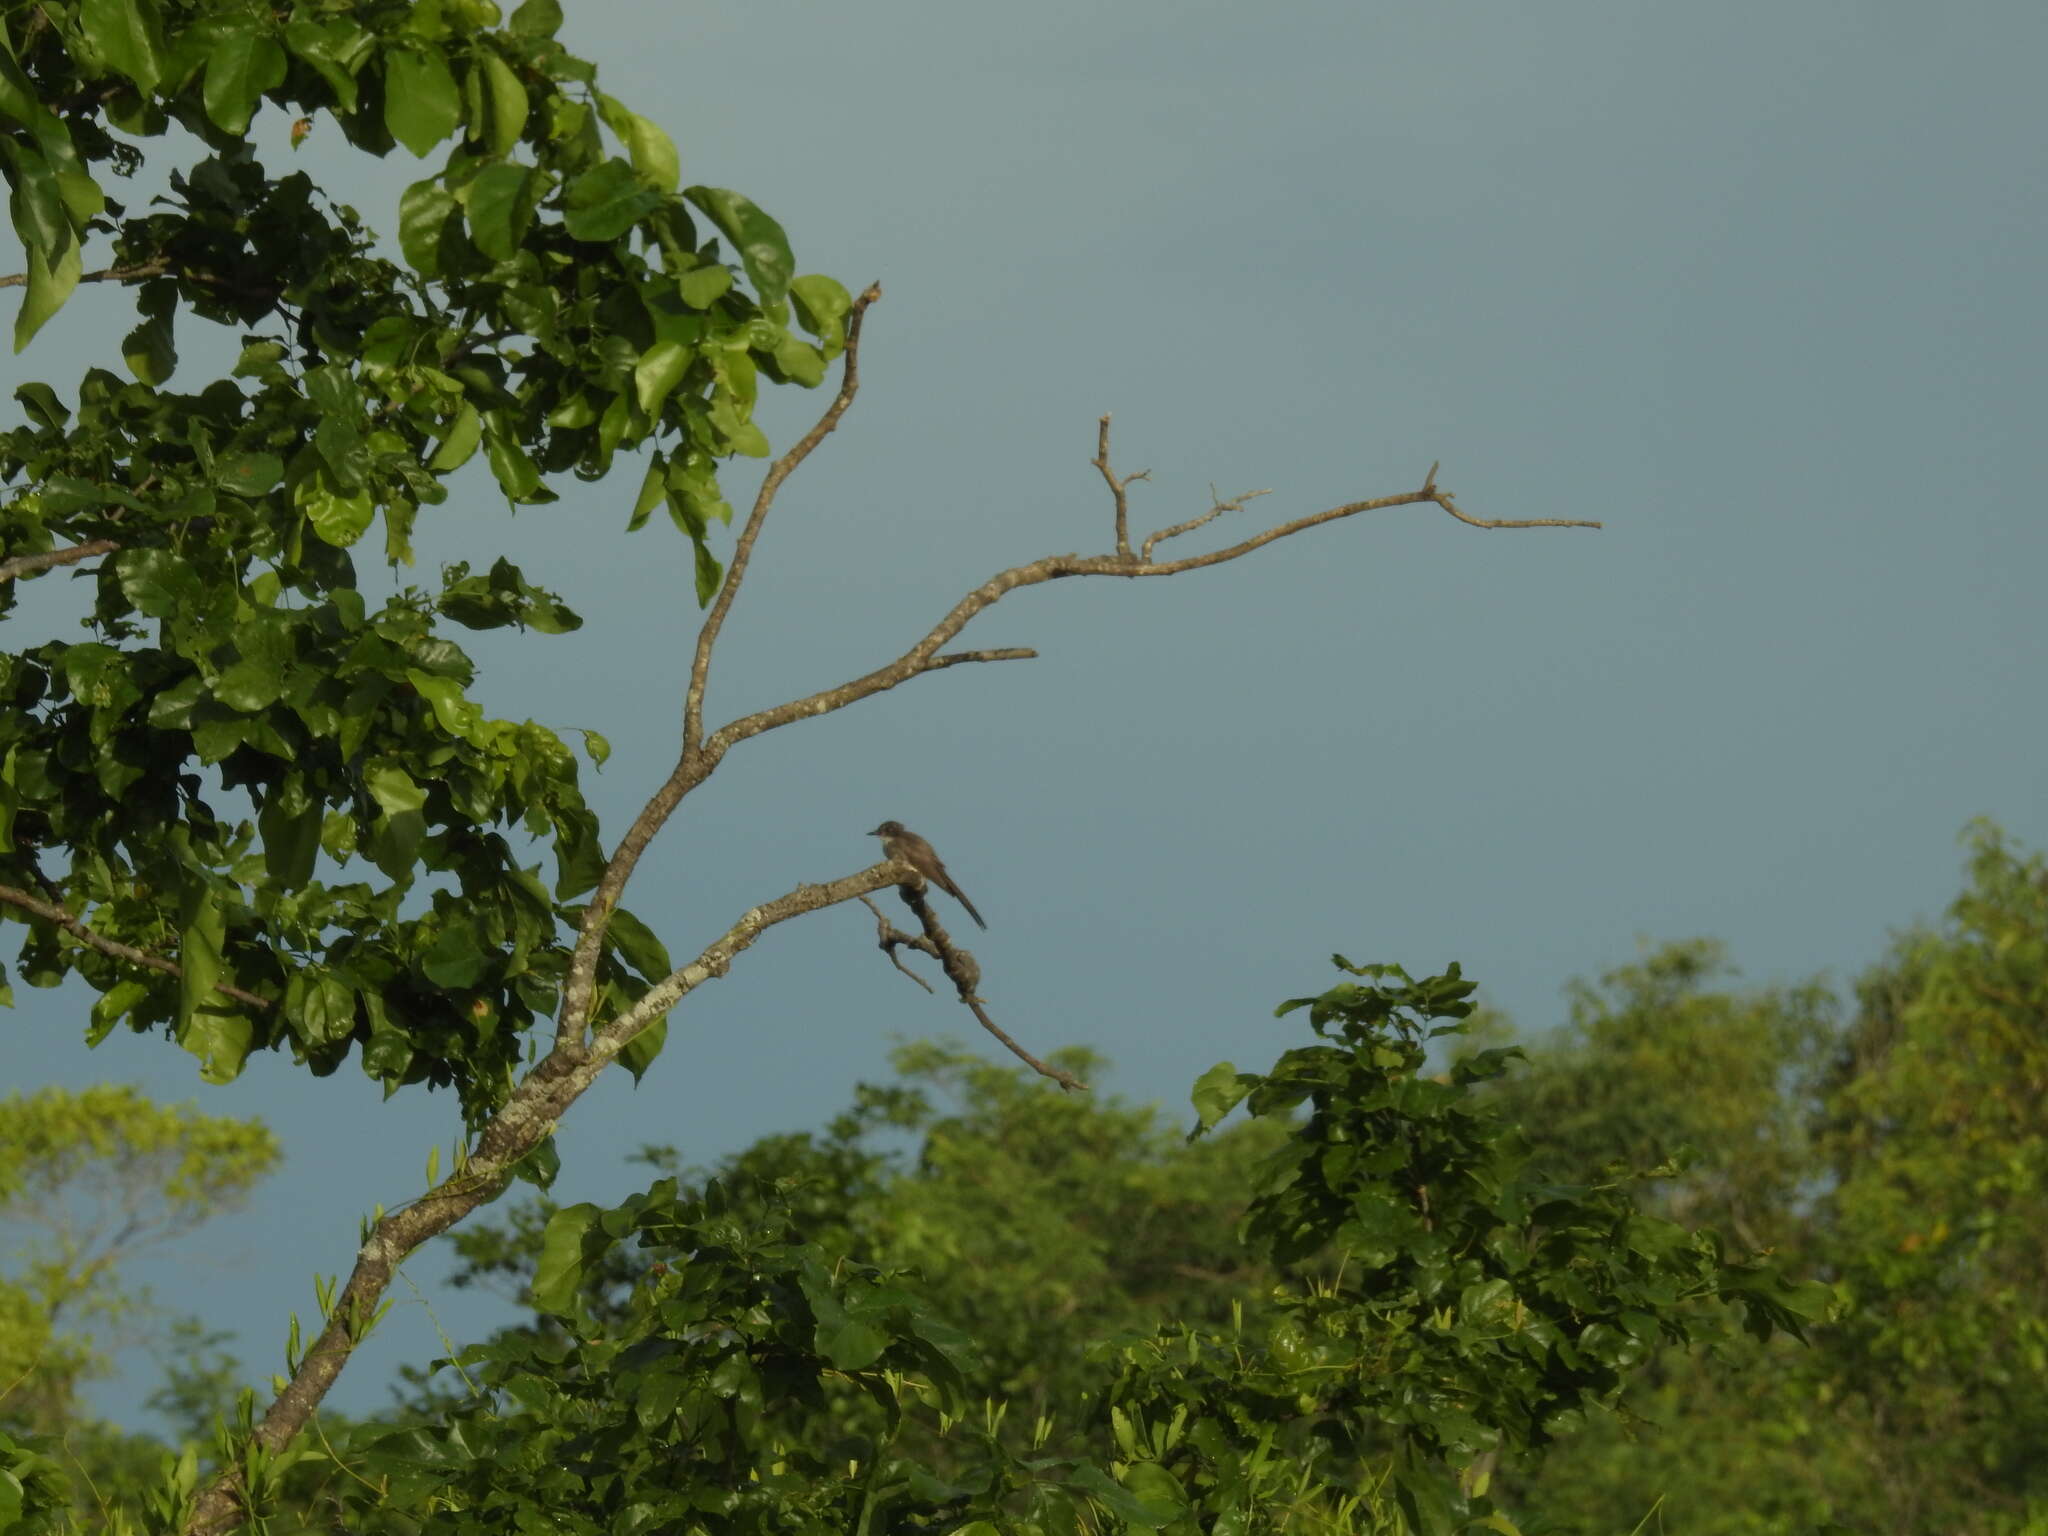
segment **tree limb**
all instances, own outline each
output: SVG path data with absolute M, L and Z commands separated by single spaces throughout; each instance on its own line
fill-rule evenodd
M 13 887 L 0 884 L 0 902 L 59 926 L 87 947 L 113 958 L 182 979 L 185 971 L 177 962 L 96 933 L 62 906 Z M 240 1003 L 266 1011 L 274 1006 L 272 1001 L 226 983 L 215 982 L 212 989 Z
M 0 583 L 35 574 L 43 570 L 76 563 L 95 556 L 117 550 L 121 547 L 117 541 L 103 538 L 40 554 L 19 556 L 0 562 Z
M 985 1030 L 1018 1058 L 1040 1074 L 1057 1082 L 1067 1091 L 1087 1091 L 1087 1085 L 1072 1074 L 1038 1059 L 993 1021 L 978 993 L 981 971 L 971 952 L 955 945 L 929 902 L 926 883 L 920 875 L 901 880 L 899 873 L 899 893 L 920 921 L 923 935 L 911 935 L 894 928 L 872 902 L 866 903 L 874 910 L 881 930 L 878 946 L 888 954 L 893 964 L 931 992 L 930 986 L 903 966 L 896 953 L 898 947 L 912 948 L 933 956 L 954 984 L 961 1003 L 971 1011 Z M 901 872 L 907 866 L 891 865 Z

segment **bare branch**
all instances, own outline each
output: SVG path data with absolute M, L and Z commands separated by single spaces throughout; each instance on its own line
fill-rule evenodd
M 814 427 L 769 468 L 731 558 L 724 581 L 700 629 L 685 698 L 681 751 L 674 769 L 643 807 L 617 846 L 580 920 L 557 1028 L 557 1044 L 574 1047 L 583 1038 L 595 992 L 595 979 L 605 929 L 642 854 L 685 795 L 710 772 L 717 759 L 705 762 L 701 751 L 703 699 L 714 646 L 746 574 L 753 550 L 781 484 L 836 427 L 857 393 L 859 348 L 865 312 L 882 295 L 879 283 L 871 283 L 854 302 L 849 319 L 840 390 Z
M 899 947 L 906 946 L 923 949 L 926 945 L 926 941 L 895 928 L 870 898 L 863 895 L 861 900 L 875 916 L 877 924 L 877 947 L 885 952 L 896 969 L 930 994 L 934 990 L 928 982 L 904 965 L 897 951 Z
M 1099 471 L 1112 493 L 1114 504 L 1115 547 L 1118 555 L 1127 559 L 1132 557 L 1128 528 L 1128 507 L 1127 488 L 1133 482 L 1150 479 L 1150 470 L 1144 470 L 1120 478 L 1114 473 L 1109 460 L 1111 415 L 1106 412 L 1098 421 L 1098 454 L 1091 462 Z
M 790 450 L 775 461 L 764 478 L 747 521 L 734 546 L 723 583 L 700 628 L 685 701 L 683 751 L 692 751 L 702 739 L 702 705 L 713 649 L 746 574 L 755 542 L 759 537 L 780 486 L 836 426 L 854 399 L 859 387 L 858 360 L 865 312 L 881 295 L 880 284 L 874 282 L 853 302 L 847 332 L 840 390 L 817 423 Z
M 121 548 L 117 541 L 102 538 L 40 554 L 19 556 L 0 562 L 0 583 L 36 574 L 44 570 L 76 563 Z
M 96 933 L 62 906 L 11 886 L 0 885 L 0 902 L 59 926 L 87 947 L 105 955 L 176 978 L 183 978 L 184 970 L 177 962 Z M 272 1001 L 228 984 L 216 982 L 212 989 L 240 1003 L 262 1010 L 270 1010 Z
M 1271 493 L 1270 489 L 1248 491 L 1229 501 L 1218 500 L 1213 485 L 1211 489 L 1212 505 L 1209 511 L 1197 517 L 1156 532 L 1147 538 L 1142 545 L 1140 559 L 1149 563 L 1156 545 L 1201 527 L 1224 512 L 1241 510 L 1248 501 Z
M 1544 519 L 1488 521 L 1471 518 L 1451 504 L 1449 494 L 1431 488 L 1350 503 L 1287 522 L 1219 550 L 1170 562 L 1142 562 L 1133 554 L 1049 556 L 999 573 L 965 595 L 926 635 L 896 659 L 846 683 L 736 719 L 706 737 L 698 767 L 700 782 L 735 744 L 781 726 L 836 711 L 945 664 L 939 649 L 954 638 L 974 617 L 1014 590 L 1066 577 L 1102 575 L 1129 578 L 1171 575 L 1235 560 L 1276 541 L 1317 526 L 1370 511 L 1426 503 L 1439 505 L 1460 521 L 1486 528 L 1564 527 L 1600 528 L 1599 522 Z
M 1037 1058 L 992 1020 L 978 991 L 982 973 L 971 952 L 955 945 L 928 900 L 926 885 L 921 876 L 900 882 L 899 893 L 918 918 L 924 931 L 922 938 L 899 932 L 877 913 L 885 934 L 879 946 L 887 950 L 899 970 L 905 969 L 894 955 L 898 944 L 935 956 L 954 985 L 961 1003 L 971 1011 L 984 1029 L 1020 1060 L 1067 1091 L 1087 1091 L 1087 1085 L 1072 1074 Z M 889 865 L 901 871 L 908 866 Z

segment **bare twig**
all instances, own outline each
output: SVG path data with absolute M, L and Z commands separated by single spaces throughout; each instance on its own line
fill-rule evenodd
M 557 1027 L 557 1044 L 573 1045 L 581 1041 L 595 994 L 595 979 L 605 929 L 642 854 L 687 792 L 708 775 L 716 760 L 706 763 L 701 749 L 703 700 L 714 646 L 747 572 L 753 549 L 781 485 L 837 425 L 857 394 L 859 351 L 865 312 L 882 295 L 879 283 L 870 284 L 854 302 L 849 317 L 840 391 L 811 430 L 770 466 L 733 552 L 724 581 L 700 629 L 685 698 L 681 749 L 674 769 L 638 814 L 615 850 L 581 918 Z
M 1069 1072 L 1038 1059 L 992 1020 L 978 991 L 982 973 L 971 952 L 955 945 L 928 900 L 925 880 L 913 873 L 910 879 L 901 881 L 898 888 L 905 902 L 918 917 L 924 936 L 905 935 L 882 920 L 884 935 L 879 947 L 886 949 L 898 969 L 904 969 L 894 952 L 897 944 L 917 949 L 937 958 L 949 979 L 954 983 L 958 997 L 987 1032 L 1033 1070 L 1058 1083 L 1066 1091 L 1087 1091 L 1086 1084 Z M 887 865 L 900 871 L 908 871 L 906 865 Z
M 183 978 L 184 970 L 177 962 L 96 933 L 62 906 L 11 886 L 0 885 L 0 902 L 59 926 L 87 947 L 105 955 L 176 978 Z M 228 984 L 216 982 L 212 989 L 240 1003 L 263 1010 L 272 1008 L 272 1001 Z
M 894 927 L 872 899 L 863 895 L 861 900 L 875 916 L 877 924 L 877 947 L 885 952 L 895 968 L 929 993 L 934 990 L 928 982 L 904 965 L 898 953 L 899 947 L 906 946 L 927 950 L 927 941 Z
M 39 554 L 18 556 L 0 562 L 0 583 L 36 574 L 44 570 L 76 563 L 120 548 L 118 541 L 102 538 Z
M 1158 544 L 1201 527 L 1224 512 L 1241 510 L 1248 501 L 1271 493 L 1270 488 L 1245 492 L 1228 501 L 1218 500 L 1211 486 L 1212 505 L 1209 511 L 1199 516 L 1156 532 L 1147 538 L 1141 546 L 1141 561 L 1150 562 L 1154 547 Z
M 1109 458 L 1111 414 L 1105 413 L 1098 422 L 1098 454 L 1091 462 L 1100 472 L 1114 497 L 1115 515 L 1115 546 L 1117 555 L 1128 560 L 1132 556 L 1128 528 L 1127 488 L 1133 482 L 1150 479 L 1150 470 L 1144 470 L 1119 478 L 1113 471 Z
M 818 421 L 791 449 L 775 461 L 764 478 L 747 522 L 735 543 L 723 583 L 699 630 L 685 701 L 683 746 L 686 753 L 694 749 L 702 739 L 702 703 L 714 647 L 747 572 L 751 554 L 781 485 L 834 429 L 854 400 L 859 385 L 858 362 L 865 311 L 882 296 L 880 284 L 873 283 L 854 301 L 848 323 L 840 390 Z

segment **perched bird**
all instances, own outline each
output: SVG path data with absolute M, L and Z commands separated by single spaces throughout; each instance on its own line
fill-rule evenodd
M 891 820 L 882 823 L 868 834 L 882 838 L 885 856 L 910 867 L 927 880 L 949 893 L 959 902 L 983 930 L 988 926 L 973 904 L 952 879 L 930 843 L 898 822 Z

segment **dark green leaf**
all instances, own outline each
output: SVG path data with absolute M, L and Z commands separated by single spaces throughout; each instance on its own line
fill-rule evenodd
M 478 249 L 493 260 L 509 260 L 522 241 L 532 218 L 537 199 L 535 173 L 528 168 L 512 164 L 501 163 L 485 166 L 459 195 L 467 212 L 471 235 Z
M 442 275 L 442 241 L 450 222 L 459 212 L 457 198 L 436 180 L 430 179 L 411 184 L 401 196 L 399 219 L 400 248 L 408 264 L 423 276 L 432 277 Z
M 612 157 L 570 181 L 563 192 L 564 226 L 575 239 L 593 242 L 608 242 L 627 232 L 646 213 L 662 205 L 662 195 L 649 189 L 628 163 Z

